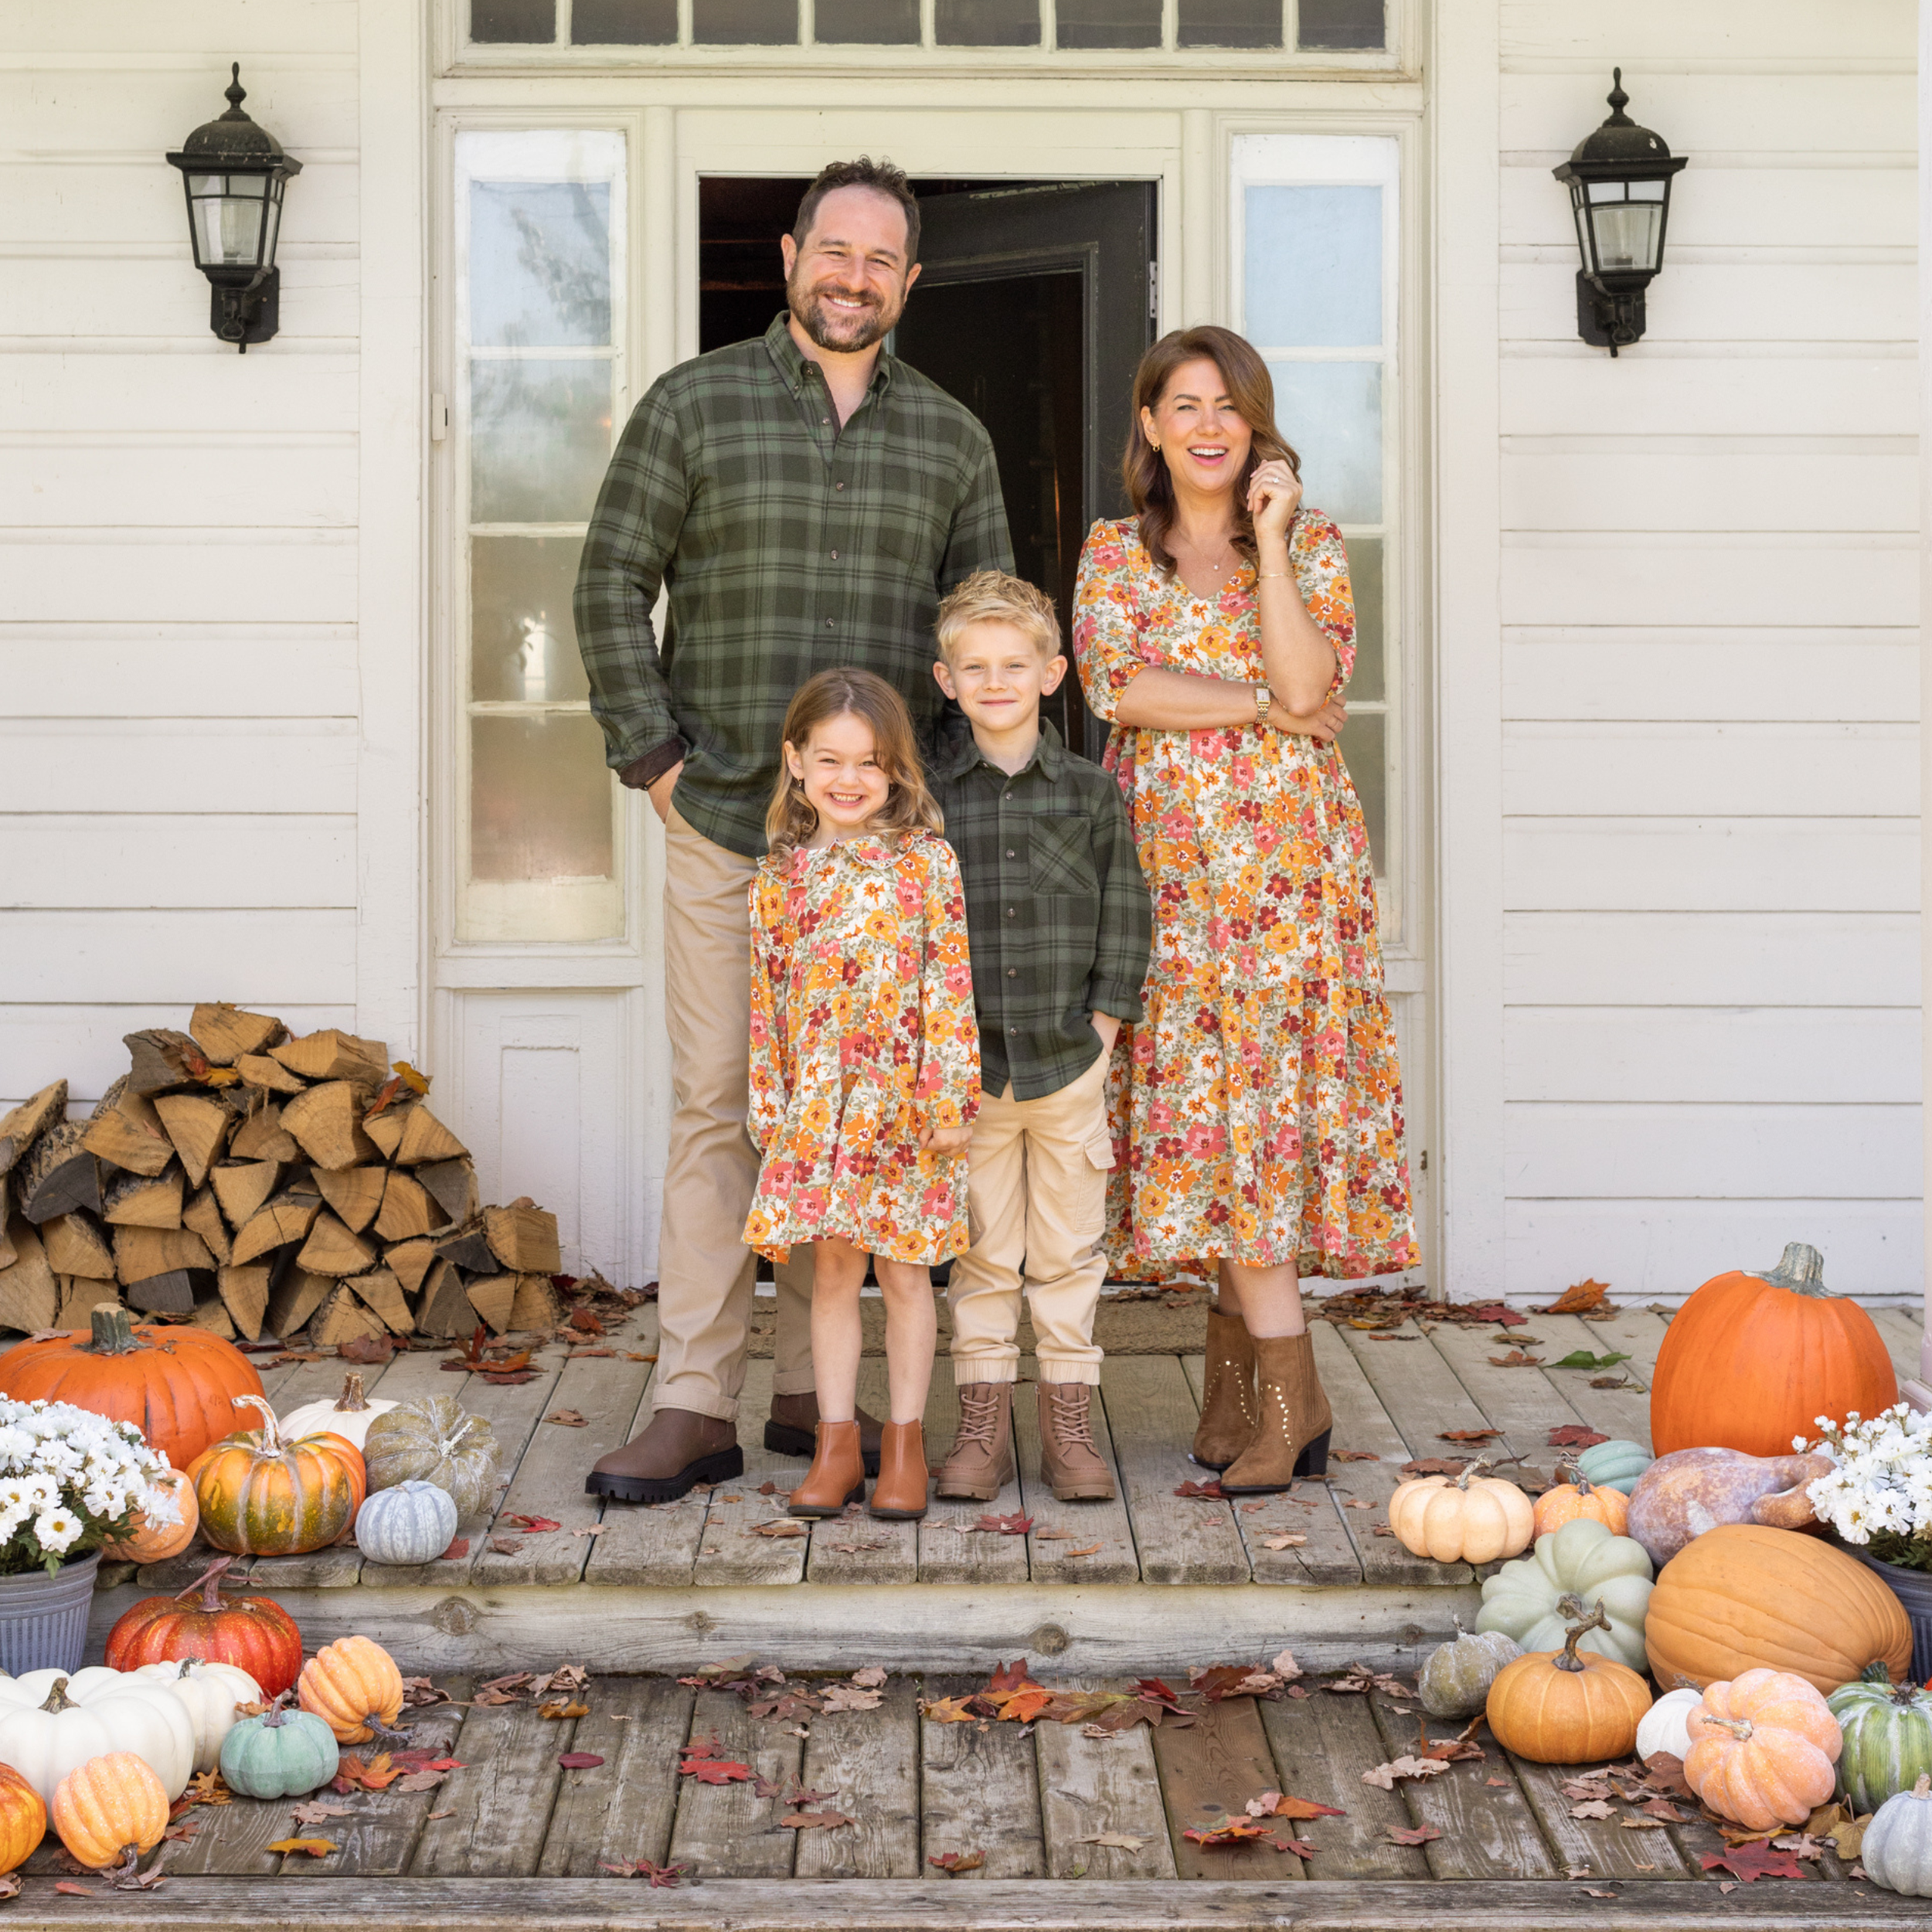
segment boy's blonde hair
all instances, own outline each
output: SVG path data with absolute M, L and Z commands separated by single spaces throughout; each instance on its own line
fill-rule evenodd
M 872 730 L 877 760 L 891 787 L 887 800 L 870 824 L 889 835 L 922 828 L 939 832 L 944 818 L 925 782 L 911 717 L 903 696 L 882 678 L 866 670 L 838 666 L 816 673 L 794 695 L 784 720 L 782 740 L 804 754 L 818 726 L 842 714 L 857 716 Z M 768 847 L 782 857 L 809 840 L 818 828 L 818 813 L 782 760 L 766 821 Z
M 947 594 L 939 605 L 934 626 L 940 652 L 950 665 L 961 636 L 968 628 L 981 622 L 995 621 L 1010 624 L 1027 636 L 1046 660 L 1060 654 L 1062 647 L 1059 621 L 1050 600 L 1037 587 L 1008 573 L 988 570 L 971 574 Z

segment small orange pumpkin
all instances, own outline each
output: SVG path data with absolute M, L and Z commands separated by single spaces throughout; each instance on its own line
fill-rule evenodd
M 137 1510 L 131 1530 L 125 1537 L 104 1543 L 102 1554 L 107 1560 L 145 1564 L 161 1562 L 186 1549 L 197 1533 L 200 1518 L 193 1484 L 185 1471 L 168 1470 L 151 1485 L 166 1495 L 179 1512 L 179 1522 L 149 1523 L 143 1513 Z
M 1700 1704 L 1685 1719 L 1691 1747 L 1684 1764 L 1685 1781 L 1713 1811 L 1753 1831 L 1801 1824 L 1832 1795 L 1842 1741 L 1841 1726 L 1818 1689 L 1804 1676 L 1758 1667 L 1706 1687 Z
M 46 1804 L 32 1784 L 11 1766 L 0 1764 L 0 1872 L 13 1871 L 39 1845 L 47 1830 L 48 1815 Z
M 283 1555 L 322 1549 L 343 1536 L 366 1492 L 366 1469 L 360 1452 L 345 1439 L 328 1432 L 286 1441 L 267 1401 L 245 1395 L 235 1400 L 260 1410 L 264 1421 L 259 1430 L 236 1434 L 210 1447 L 191 1466 L 203 1537 L 215 1547 L 239 1555 Z
M 131 1871 L 141 1857 L 159 1843 L 168 1825 L 169 1802 L 160 1777 L 141 1758 L 129 1752 L 114 1752 L 89 1759 L 62 1779 L 56 1788 L 52 1810 L 54 1825 L 67 1852 L 80 1864 L 97 1871 L 121 1864 Z
M 1533 1762 L 1565 1764 L 1626 1756 L 1634 1747 L 1637 1728 L 1652 1702 L 1645 1680 L 1634 1671 L 1606 1656 L 1578 1652 L 1578 1641 L 1590 1629 L 1610 1628 L 1610 1620 L 1600 1603 L 1590 1612 L 1573 1594 L 1559 1599 L 1558 1610 L 1570 1622 L 1562 1651 L 1531 1653 L 1507 1665 L 1492 1682 L 1485 1709 L 1491 1730 L 1505 1749 Z
M 393 1729 L 401 1713 L 404 1690 L 399 1668 L 388 1653 L 366 1636 L 351 1635 L 325 1645 L 304 1667 L 297 1685 L 300 1707 L 328 1723 L 339 1743 L 359 1743 L 371 1740 L 376 1730 Z
M 1616 1489 L 1591 1483 L 1572 1458 L 1564 1458 L 1559 1464 L 1559 1472 L 1567 1475 L 1569 1480 L 1546 1491 L 1536 1500 L 1533 1508 L 1534 1535 L 1538 1537 L 1551 1533 L 1569 1521 L 1583 1519 L 1600 1522 L 1616 1536 L 1627 1534 L 1628 1500 Z

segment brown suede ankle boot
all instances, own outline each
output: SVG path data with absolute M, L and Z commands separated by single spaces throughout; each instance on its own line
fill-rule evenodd
M 1017 1474 L 1012 1442 L 1011 1414 L 1013 1383 L 1001 1381 L 961 1384 L 957 1389 L 961 1421 L 951 1448 L 934 1481 L 940 1497 L 991 1501 Z
M 1325 1474 L 1332 1420 L 1330 1406 L 1317 1376 L 1311 1335 L 1305 1332 L 1298 1335 L 1256 1338 L 1253 1343 L 1257 1365 L 1260 1426 L 1253 1443 L 1223 1473 L 1220 1488 L 1229 1495 L 1283 1491 L 1297 1475 Z
M 812 1464 L 802 1482 L 792 1492 L 787 1507 L 793 1516 L 818 1518 L 836 1516 L 848 1503 L 863 1502 L 866 1485 L 857 1421 L 828 1422 L 822 1420 L 817 1424 L 816 1445 Z
M 1116 1492 L 1111 1471 L 1098 1451 L 1092 1434 L 1090 1387 L 1083 1383 L 1039 1383 L 1038 1409 L 1043 1475 L 1059 1501 L 1114 1499 Z
M 876 1518 L 912 1520 L 923 1516 L 928 1505 L 928 1475 L 921 1423 L 886 1422 L 882 1430 L 880 1473 L 874 1488 L 870 1512 Z
M 1201 1466 L 1219 1471 L 1233 1463 L 1255 1438 L 1260 1417 L 1255 1396 L 1256 1360 L 1254 1345 L 1242 1320 L 1210 1305 L 1208 1310 L 1204 1394 L 1191 1459 Z

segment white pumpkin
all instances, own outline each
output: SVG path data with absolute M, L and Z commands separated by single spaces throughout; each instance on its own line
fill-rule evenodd
M 325 1430 L 345 1437 L 359 1450 L 365 1448 L 367 1430 L 377 1417 L 399 1406 L 396 1402 L 366 1397 L 360 1375 L 352 1372 L 346 1376 L 342 1393 L 332 1400 L 318 1401 L 301 1406 L 280 1419 L 278 1427 L 284 1439 L 291 1440 Z
M 1682 1760 L 1688 1757 L 1691 1744 L 1687 1727 L 1690 1713 L 1696 1709 L 1702 1699 L 1701 1692 L 1682 1688 L 1659 1696 L 1638 1723 L 1635 1750 L 1641 1761 L 1664 1752 Z
M 1866 1874 L 1883 1889 L 1908 1896 L 1932 1896 L 1932 1779 L 1922 1774 L 1912 1788 L 1888 1797 L 1864 1831 L 1859 1856 Z
M 234 1665 L 196 1658 L 142 1665 L 128 1675 L 129 1681 L 157 1682 L 172 1692 L 185 1707 L 195 1733 L 194 1770 L 207 1771 L 218 1768 L 222 1741 L 237 1720 L 237 1706 L 266 1702 L 260 1687 L 248 1672 Z
M 129 1752 L 142 1759 L 158 1777 L 171 1801 L 185 1789 L 194 1764 L 194 1728 L 184 1705 L 174 1692 L 159 1683 L 135 1684 L 129 1676 L 113 1672 L 118 1683 L 97 1685 L 94 1695 L 84 1703 L 68 1698 L 65 1681 L 53 1684 L 39 1706 L 12 1704 L 0 1710 L 0 1762 L 10 1765 L 31 1784 L 49 1806 L 61 1778 L 91 1758 L 115 1752 Z

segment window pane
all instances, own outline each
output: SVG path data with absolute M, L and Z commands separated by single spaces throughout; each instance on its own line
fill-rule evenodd
M 940 46 L 1037 46 L 1040 39 L 1038 0 L 937 0 L 936 40 Z
M 611 366 L 605 362 L 521 359 L 475 362 L 471 375 L 471 521 L 475 523 L 587 522 L 611 454 Z
M 1356 536 L 1345 539 L 1355 611 L 1355 655 L 1353 673 L 1345 692 L 1349 699 L 1374 702 L 1386 699 L 1386 687 L 1383 580 L 1385 546 L 1381 537 Z
M 474 43 L 545 43 L 555 40 L 555 0 L 472 0 L 471 15 L 471 39 Z
M 470 253 L 471 341 L 481 346 L 558 346 L 602 345 L 611 340 L 610 219 L 611 189 L 605 182 L 481 182 L 471 189 Z
M 572 40 L 575 44 L 674 45 L 677 37 L 677 0 L 574 0 L 571 28 Z
M 1179 44 L 1183 46 L 1280 47 L 1282 44 L 1282 8 L 1280 0 L 1179 0 Z
M 1386 872 L 1387 719 L 1380 712 L 1352 714 L 1338 741 L 1363 811 L 1376 873 L 1380 877 Z
M 781 45 L 795 43 L 798 36 L 797 0 L 693 0 L 693 38 L 697 43 Z
M 1245 334 L 1257 345 L 1273 348 L 1377 346 L 1383 342 L 1382 189 L 1373 185 L 1252 185 L 1245 190 L 1243 209 L 1246 242 Z
M 1158 48 L 1161 41 L 1161 0 L 1058 0 L 1056 32 L 1058 45 L 1063 49 Z
M 1298 19 L 1298 43 L 1302 49 L 1381 49 L 1386 43 L 1383 0 L 1300 0 Z
M 1382 522 L 1381 365 L 1378 362 L 1274 362 L 1269 364 L 1275 388 L 1277 424 L 1301 457 L 1307 502 L 1342 524 Z
M 817 0 L 814 37 L 819 44 L 920 44 L 920 36 L 918 0 Z
M 535 538 L 478 536 L 471 541 L 471 696 L 484 701 L 554 702 L 587 699 L 590 689 L 575 640 L 571 599 L 583 539 L 576 536 Z
M 534 883 L 609 877 L 614 859 L 612 782 L 605 764 L 603 731 L 586 713 L 539 717 L 478 716 L 472 720 L 471 877 L 486 882 Z

